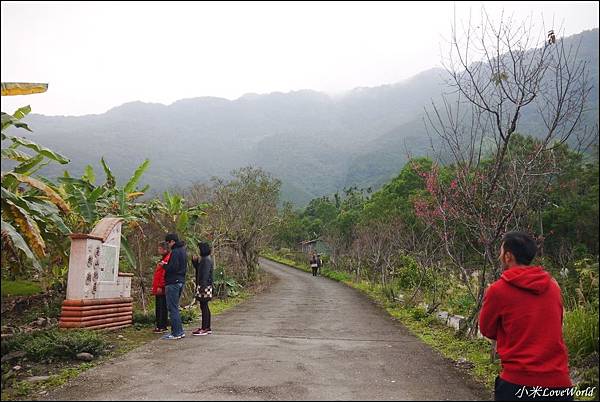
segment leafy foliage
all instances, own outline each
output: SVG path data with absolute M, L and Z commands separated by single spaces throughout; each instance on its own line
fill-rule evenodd
M 49 330 L 18 334 L 3 343 L 3 354 L 16 350 L 21 350 L 26 352 L 29 359 L 36 361 L 74 359 L 78 353 L 85 352 L 90 353 L 96 356 L 102 354 L 106 348 L 106 343 L 99 333 L 95 331 L 85 330 L 68 330 L 51 329 Z
M 27 106 L 18 110 L 12 115 L 2 112 L 2 140 L 9 140 L 11 145 L 2 150 L 2 158 L 19 162 L 12 170 L 1 172 L 2 180 L 2 251 L 7 254 L 13 277 L 21 270 L 23 265 L 21 261 L 23 256 L 28 260 L 40 271 L 41 267 L 39 259 L 47 256 L 47 248 L 45 238 L 51 238 L 56 234 L 65 234 L 68 230 L 57 208 L 65 215 L 71 209 L 58 193 L 52 187 L 41 180 L 31 176 L 40 165 L 47 159 L 63 164 L 69 162 L 66 158 L 48 149 L 21 137 L 5 135 L 5 130 L 13 126 L 31 131 L 21 120 L 32 110 Z M 35 151 L 34 155 L 19 150 L 20 147 Z M 26 189 L 20 186 L 26 184 Z

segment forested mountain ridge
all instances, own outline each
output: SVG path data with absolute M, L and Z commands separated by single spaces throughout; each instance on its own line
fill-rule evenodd
M 432 68 L 400 83 L 370 88 L 358 88 L 336 97 L 309 90 L 259 95 L 247 94 L 235 100 L 207 97 L 179 100 L 170 105 L 139 102 L 128 103 L 114 108 L 103 114 L 74 117 L 31 115 L 26 120 L 33 130 L 30 138 L 63 154 L 71 159 L 70 169 L 73 174 L 80 174 L 88 163 L 100 170 L 99 160 L 103 155 L 119 179 L 123 179 L 146 158 L 151 159 L 151 166 L 145 176 L 153 191 L 161 191 L 173 186 L 184 186 L 208 180 L 212 176 L 226 176 L 232 169 L 251 164 L 265 169 L 283 180 L 282 198 L 303 206 L 314 197 L 335 192 L 354 185 L 377 188 L 395 176 L 405 163 L 408 155 L 419 156 L 429 153 L 429 141 L 423 120 L 424 109 L 445 90 L 446 71 Z M 570 41 L 582 40 L 579 57 L 588 61 L 592 90 L 589 101 L 588 123 L 593 124 L 598 115 L 598 28 L 564 39 Z M 60 175 L 63 169 L 57 165 L 50 165 L 41 172 L 51 177 Z M 524 124 L 524 130 L 536 131 L 540 124 L 533 119 Z

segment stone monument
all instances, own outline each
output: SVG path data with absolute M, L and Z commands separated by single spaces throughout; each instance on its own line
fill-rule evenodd
M 131 282 L 133 274 L 119 272 L 119 262 L 122 218 L 106 217 L 99 221 L 91 233 L 87 234 L 71 234 L 71 249 L 69 263 L 66 300 L 63 302 L 59 326 L 63 328 L 115 329 L 132 325 L 133 308 L 131 294 Z

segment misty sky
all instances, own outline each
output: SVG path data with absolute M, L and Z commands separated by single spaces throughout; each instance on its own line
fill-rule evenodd
M 134 100 L 169 104 L 179 99 L 204 96 L 215 96 L 234 99 L 244 94 L 310 89 L 336 94 L 360 86 L 376 86 L 400 81 L 429 68 L 440 66 L 441 50 L 446 50 L 455 3 L 398 2 L 266 3 L 145 3 L 2 2 L 1 43 L 1 81 L 49 82 L 49 92 L 39 95 L 2 97 L 2 111 L 12 112 L 19 106 L 30 104 L 34 113 L 53 115 L 78 115 L 104 112 L 113 107 Z M 541 26 L 542 16 L 546 26 L 562 27 L 566 36 L 599 26 L 598 2 L 484 2 L 487 12 L 497 18 L 502 10 L 517 19 L 531 16 Z M 456 2 L 456 20 L 466 20 L 470 11 L 479 19 L 482 2 Z

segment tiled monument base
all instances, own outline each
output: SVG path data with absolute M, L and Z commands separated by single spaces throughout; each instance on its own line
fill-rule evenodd
M 62 309 L 59 324 L 60 328 L 112 329 L 123 328 L 132 325 L 133 319 L 133 300 L 130 296 L 129 298 L 80 299 L 78 300 L 65 300 L 62 305 Z

